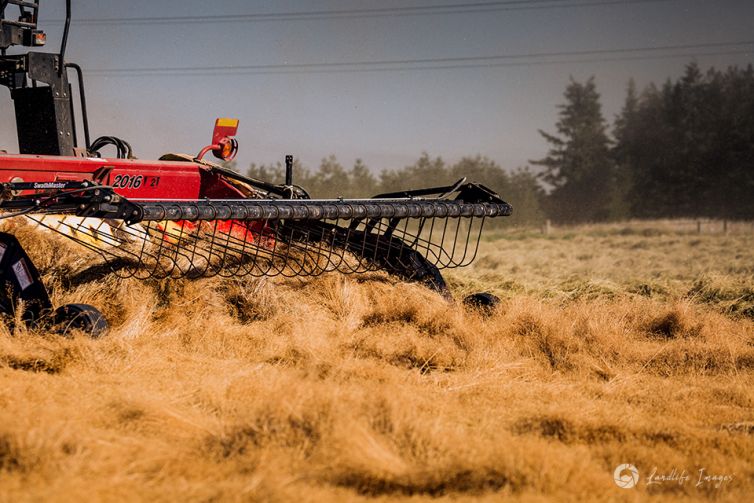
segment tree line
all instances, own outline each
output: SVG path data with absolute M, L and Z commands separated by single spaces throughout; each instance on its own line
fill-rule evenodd
M 464 177 L 469 181 L 480 183 L 502 195 L 505 200 L 514 206 L 513 222 L 526 225 L 538 224 L 545 218 L 540 206 L 544 193 L 537 176 L 525 168 L 509 172 L 493 161 L 483 156 L 467 157 L 453 164 L 449 164 L 439 157 L 432 157 L 425 153 L 414 164 L 398 169 L 385 170 L 375 175 L 360 159 L 348 170 L 333 156 L 323 159 L 316 170 L 311 170 L 294 160 L 293 171 L 294 183 L 306 189 L 313 198 L 365 198 L 380 194 L 412 189 L 447 186 Z M 247 176 L 275 183 L 284 183 L 285 169 L 281 162 L 273 165 L 251 165 L 247 171 Z
M 565 91 L 554 133 L 539 131 L 549 145 L 546 157 L 530 162 L 539 168 L 536 172 L 526 167 L 511 171 L 483 156 L 467 157 L 451 164 L 425 153 L 411 165 L 374 174 L 360 159 L 347 169 L 333 156 L 323 159 L 317 169 L 309 169 L 296 160 L 294 164 L 294 181 L 316 198 L 360 198 L 393 191 L 448 185 L 463 177 L 490 187 L 514 206 L 514 216 L 507 222 L 527 225 L 538 224 L 547 219 L 562 223 L 595 222 L 633 218 L 702 217 L 737 219 L 754 219 L 754 69 L 734 67 L 721 71 L 712 68 L 704 72 L 693 62 L 676 81 L 668 79 L 662 86 L 651 84 L 639 91 L 633 81 L 628 82 L 624 106 L 611 125 L 605 120 L 594 78 L 581 82 L 571 80 Z M 276 183 L 284 182 L 284 166 L 251 164 L 247 172 L 248 176 Z
M 632 80 L 628 85 L 625 103 L 610 132 L 602 115 L 599 98 L 593 77 L 582 84 L 572 80 L 565 91 L 565 103 L 561 105 L 555 134 L 539 131 L 550 145 L 548 156 L 533 163 L 544 168 L 541 178 L 548 188 L 543 204 L 548 216 L 557 221 L 597 221 L 632 218 L 685 217 L 705 217 L 735 219 L 754 219 L 754 70 L 750 64 L 745 68 L 731 67 L 723 72 L 712 68 L 704 72 L 693 62 L 686 66 L 684 74 L 676 81 L 668 80 L 660 87 L 652 83 L 639 92 Z

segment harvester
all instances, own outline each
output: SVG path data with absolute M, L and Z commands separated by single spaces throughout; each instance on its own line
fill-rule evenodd
M 39 226 L 61 234 L 89 249 L 90 269 L 139 279 L 216 276 L 311 276 L 329 272 L 358 273 L 381 269 L 404 280 L 420 282 L 450 298 L 439 269 L 466 266 L 475 259 L 485 219 L 510 215 L 512 208 L 489 188 L 462 179 L 452 185 L 376 195 L 368 199 L 314 199 L 292 179 L 293 157 L 285 155 L 286 177 L 282 185 L 247 177 L 225 167 L 236 156 L 238 120 L 217 118 L 211 143 L 194 155 L 167 154 L 155 161 L 137 160 L 129 143 L 115 136 L 90 137 L 82 68 L 64 59 L 71 20 L 71 0 L 66 0 L 66 18 L 59 52 L 32 50 L 46 44 L 46 34 L 37 27 L 40 1 L 0 0 L 0 84 L 9 88 L 14 104 L 19 153 L 0 152 L 0 219 L 22 216 Z M 54 307 L 36 268 L 14 235 L 0 232 L 0 311 L 30 324 L 48 323 L 82 329 L 95 336 L 106 330 L 107 323 L 96 308 L 81 303 Z M 467 299 L 484 305 L 496 300 L 488 294 L 476 294 Z M 115 157 L 104 157 L 103 149 L 115 150 Z M 210 152 L 218 159 L 219 164 L 204 159 Z

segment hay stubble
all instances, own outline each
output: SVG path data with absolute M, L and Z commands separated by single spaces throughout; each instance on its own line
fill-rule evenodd
M 362 278 L 332 275 L 306 280 L 201 279 L 141 282 L 111 278 L 69 286 L 61 276 L 81 264 L 77 248 L 47 235 L 56 245 L 33 246 L 40 235 L 21 229 L 19 235 L 54 290 L 55 303 L 87 302 L 101 307 L 113 326 L 109 336 L 100 340 L 5 329 L 0 335 L 0 500 L 134 499 L 155 501 L 264 500 L 349 500 L 379 497 L 452 498 L 459 497 L 568 500 L 701 499 L 740 501 L 754 493 L 754 322 L 749 310 L 754 241 L 750 235 L 701 237 L 664 230 L 657 235 L 605 227 L 583 229 L 548 237 L 507 235 L 484 243 L 476 267 L 448 275 L 457 294 L 485 287 L 505 297 L 491 318 L 467 311 L 416 285 L 401 283 L 379 273 Z M 634 463 L 645 477 L 654 466 L 661 470 L 702 468 L 735 476 L 725 487 L 668 484 L 624 490 L 613 484 L 612 469 L 624 462 Z

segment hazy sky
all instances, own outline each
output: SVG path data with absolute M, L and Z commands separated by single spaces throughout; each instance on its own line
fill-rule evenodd
M 603 112 L 610 122 L 621 106 L 630 76 L 641 86 L 678 76 L 694 54 L 702 68 L 754 62 L 754 42 L 754 20 L 754 0 L 653 0 L 635 2 L 616 0 L 511 0 L 505 5 L 478 0 L 344 1 L 337 0 L 289 1 L 228 0 L 209 2 L 192 0 L 130 1 L 73 0 L 74 18 L 67 57 L 91 72 L 86 81 L 92 136 L 116 135 L 130 142 L 139 158 L 155 158 L 167 151 L 197 153 L 210 139 L 214 118 L 223 115 L 241 119 L 239 164 L 276 162 L 289 152 L 314 168 L 321 158 L 333 153 L 348 167 L 358 156 L 374 169 L 401 167 L 414 161 L 424 151 L 452 162 L 465 155 L 484 154 L 510 169 L 526 164 L 529 159 L 542 157 L 548 149 L 536 129 L 553 130 L 562 94 L 570 76 L 580 81 L 594 75 L 603 99 Z M 40 25 L 48 32 L 50 50 L 58 50 L 64 0 L 43 0 Z M 17 149 L 11 102 L 8 92 L 1 90 L 0 148 Z M 133 23 L 81 21 L 96 19 L 183 17 L 230 16 L 214 22 Z M 353 66 L 294 66 L 286 68 L 232 70 L 238 66 L 433 60 L 442 62 Z M 669 50 L 540 57 L 531 54 L 676 46 L 698 46 Z M 471 4 L 448 13 L 405 11 L 405 7 Z M 171 71 L 159 76 L 129 70 L 203 67 L 199 72 Z M 391 15 L 363 16 L 354 10 L 395 8 Z M 293 16 L 289 13 L 346 10 L 346 14 Z M 511 55 L 519 58 L 475 61 L 451 59 Z M 505 64 L 503 67 L 459 67 L 467 64 Z M 277 13 L 282 16 L 235 17 Z M 225 67 L 221 74 L 206 67 Z M 668 54 L 683 54 L 673 58 L 658 58 Z M 730 47 L 716 44 L 738 42 Z

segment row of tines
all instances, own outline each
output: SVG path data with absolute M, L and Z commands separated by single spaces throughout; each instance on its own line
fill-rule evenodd
M 484 218 L 454 218 L 376 219 L 313 221 L 262 220 L 256 221 L 221 220 L 207 221 L 153 221 L 130 225 L 117 221 L 70 217 L 45 218 L 37 222 L 76 241 L 96 253 L 117 274 L 124 277 L 149 278 L 219 276 L 310 276 L 332 271 L 347 273 L 361 273 L 379 269 L 394 271 L 409 271 L 417 253 L 439 268 L 453 268 L 467 265 L 475 258 Z

